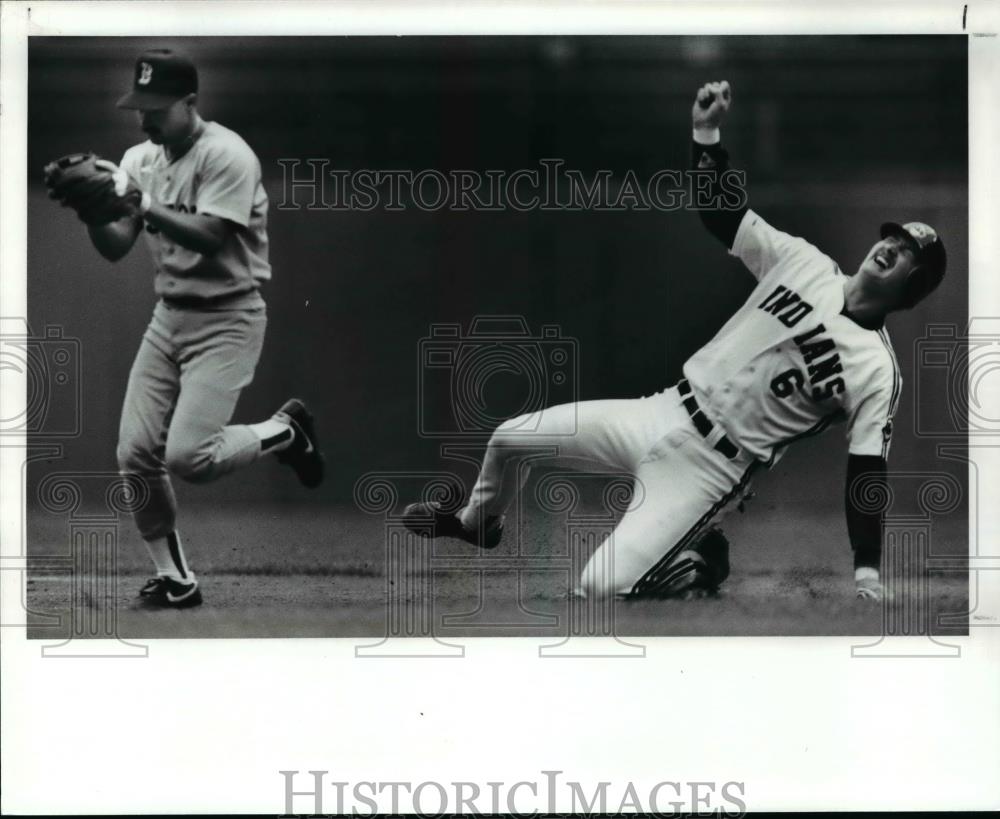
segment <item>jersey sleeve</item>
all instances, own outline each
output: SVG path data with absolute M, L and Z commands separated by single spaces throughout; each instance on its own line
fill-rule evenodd
M 806 241 L 774 228 L 751 209 L 748 209 L 740 222 L 730 253 L 740 259 L 757 280 L 761 280 L 771 270 L 781 262 L 793 260 L 795 256 L 803 257 L 811 253 L 822 256 L 820 252 Z
M 143 145 L 137 145 L 127 149 L 119 163 L 119 167 L 125 170 L 131 176 L 135 178 L 139 178 L 139 169 L 141 165 L 141 159 L 143 152 Z
M 847 434 L 850 455 L 887 457 L 891 442 L 894 415 L 897 407 L 901 383 L 898 374 L 893 370 L 892 386 L 885 385 L 862 399 L 849 416 Z
M 246 228 L 249 224 L 256 190 L 260 178 L 260 167 L 257 158 L 249 147 L 244 144 L 237 143 L 218 147 L 207 154 L 201 170 L 195 205 L 198 213 L 224 218 Z

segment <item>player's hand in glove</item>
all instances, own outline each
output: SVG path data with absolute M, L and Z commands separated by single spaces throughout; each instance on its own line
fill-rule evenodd
M 692 120 L 694 129 L 716 129 L 720 127 L 730 107 L 732 99 L 732 93 L 728 81 L 706 83 L 698 90 L 692 110 Z
M 856 582 L 856 598 L 865 600 L 880 601 L 884 598 L 885 592 L 878 576 L 878 572 L 872 569 L 866 571 L 860 570 L 856 573 L 855 584 Z
M 109 161 L 102 159 L 91 152 L 64 156 L 47 165 L 44 170 L 49 197 L 76 211 L 82 221 L 90 225 L 101 225 L 113 222 L 125 216 L 134 216 L 140 212 L 144 193 L 125 171 Z

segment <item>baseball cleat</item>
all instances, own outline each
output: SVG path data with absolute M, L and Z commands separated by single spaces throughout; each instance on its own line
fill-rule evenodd
M 453 537 L 484 549 L 496 548 L 502 538 L 504 527 L 503 516 L 495 516 L 488 518 L 481 532 L 474 531 L 465 527 L 455 513 L 443 510 L 439 502 L 431 502 L 410 504 L 403 511 L 403 522 L 407 529 L 424 538 Z
M 318 487 L 323 481 L 325 469 L 324 459 L 320 451 L 316 434 L 314 418 L 301 400 L 293 398 L 289 400 L 275 413 L 274 418 L 291 426 L 294 436 L 292 443 L 285 449 L 275 454 L 279 462 L 291 466 L 301 483 L 308 488 Z
M 139 591 L 140 604 L 152 608 L 175 608 L 179 609 L 195 607 L 202 604 L 203 600 L 196 580 L 186 583 L 170 577 L 159 576 L 150 579 Z
M 717 589 L 728 577 L 730 573 L 729 552 L 729 542 L 721 529 L 717 526 L 710 526 L 700 537 L 690 549 L 703 558 L 706 564 L 709 582 Z
M 730 569 L 728 556 L 729 544 L 725 536 L 719 528 L 711 527 L 689 548 L 679 553 L 655 591 L 655 596 L 659 597 L 689 599 L 716 596 L 723 581 L 728 577 Z
M 711 572 L 704 559 L 692 550 L 685 550 L 679 554 L 653 596 L 664 598 L 694 599 L 701 597 L 712 596 L 718 592 L 718 587 L 711 582 Z

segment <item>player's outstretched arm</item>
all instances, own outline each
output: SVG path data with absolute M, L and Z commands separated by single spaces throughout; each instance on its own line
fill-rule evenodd
M 698 174 L 708 176 L 711 182 L 709 190 L 713 207 L 699 209 L 699 215 L 706 228 L 722 242 L 727 248 L 731 248 L 741 221 L 747 210 L 744 196 L 733 197 L 732 191 L 724 190 L 723 176 L 729 168 L 727 152 L 722 148 L 720 128 L 732 104 L 732 89 L 727 81 L 706 83 L 698 90 L 692 109 L 693 140 L 692 145 L 692 167 Z
M 878 456 L 849 454 L 845 492 L 845 505 L 848 531 L 854 555 L 856 594 L 859 598 L 879 600 L 884 596 L 879 573 L 881 564 L 883 525 L 881 512 L 871 512 L 860 508 L 859 495 L 881 497 L 885 489 L 887 464 L 884 458 Z
M 142 222 L 138 217 L 131 216 L 103 225 L 88 225 L 88 234 L 93 245 L 104 258 L 115 263 L 127 254 L 134 244 L 142 229 Z

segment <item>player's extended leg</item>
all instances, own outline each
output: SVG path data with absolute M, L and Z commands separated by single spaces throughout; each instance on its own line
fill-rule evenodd
M 143 339 L 131 369 L 120 419 L 117 459 L 121 472 L 141 477 L 147 487 L 148 499 L 134 514 L 136 525 L 142 537 L 148 541 L 164 537 L 175 529 L 176 501 L 164 459 L 167 429 L 180 387 L 179 371 L 169 356 L 150 340 L 148 332 Z
M 318 449 L 312 417 L 300 401 L 291 399 L 269 420 L 254 425 L 229 425 L 241 392 L 252 380 L 262 347 L 267 316 L 261 311 L 234 311 L 226 314 L 192 315 L 188 320 L 181 359 L 180 392 L 166 443 L 165 459 L 169 471 L 191 482 L 209 482 L 249 464 L 268 454 L 275 454 L 294 467 L 301 481 L 308 486 L 317 486 L 323 479 L 323 461 Z
M 176 527 L 176 500 L 164 458 L 167 430 L 180 387 L 179 370 L 174 360 L 164 348 L 165 342 L 151 328 L 144 336 L 130 372 L 120 423 L 117 457 L 121 473 L 139 477 L 147 488 L 145 502 L 133 513 L 136 525 L 158 573 L 143 588 L 139 596 L 152 605 L 182 607 L 197 605 L 202 601 L 196 579 L 188 566 Z
M 612 595 L 661 596 L 671 592 L 683 563 L 678 557 L 692 545 L 709 524 L 742 498 L 756 462 L 743 454 L 730 461 L 706 444 L 697 431 L 690 427 L 679 427 L 663 438 L 643 460 L 637 471 L 636 493 L 629 508 L 617 527 L 595 552 L 583 570 L 579 588 L 588 598 Z
M 498 544 L 502 531 L 502 516 L 528 475 L 526 460 L 573 466 L 582 471 L 609 469 L 634 473 L 651 440 L 662 434 L 662 420 L 658 411 L 660 395 L 649 398 L 591 401 L 559 405 L 508 420 L 497 429 L 490 439 L 479 475 L 465 507 L 455 515 L 435 508 L 433 504 L 412 504 L 404 513 L 404 519 L 412 530 L 425 535 L 458 537 L 488 548 Z
M 572 466 L 583 471 L 613 469 L 634 473 L 645 449 L 646 428 L 656 420 L 649 418 L 649 399 L 590 401 L 557 405 L 538 412 L 510 419 L 499 427 L 490 439 L 478 477 L 467 504 L 458 515 L 466 526 L 475 527 L 481 519 L 502 515 L 520 490 L 529 473 L 524 464 L 525 459 L 537 457 L 547 463 Z

